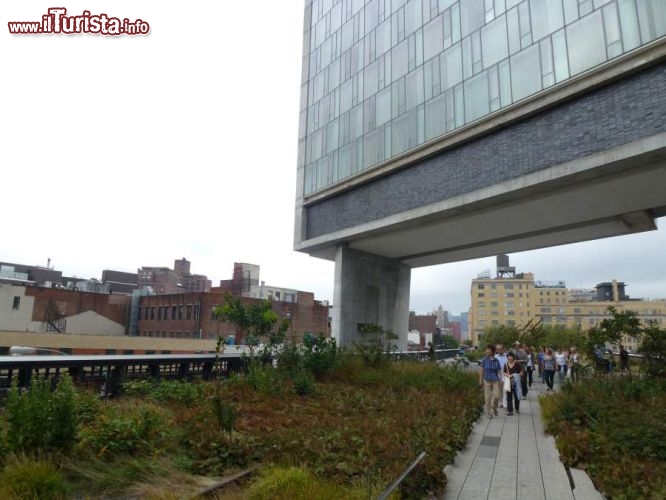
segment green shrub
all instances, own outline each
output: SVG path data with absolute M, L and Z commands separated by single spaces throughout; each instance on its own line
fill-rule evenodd
M 232 433 L 237 416 L 236 410 L 233 404 L 225 399 L 220 390 L 220 385 L 219 382 L 216 386 L 216 390 L 211 399 L 211 406 L 218 423 L 222 429 L 228 433 Z
M 633 377 L 599 377 L 587 383 L 564 385 L 561 392 L 540 399 L 546 431 L 554 435 L 563 462 L 568 465 L 585 468 L 599 489 L 614 498 L 661 498 L 665 487 L 661 478 L 666 477 L 666 444 L 663 423 L 666 419 L 666 392 L 662 383 L 656 379 Z
M 7 436 L 8 445 L 12 450 L 31 452 L 41 451 L 52 452 L 68 452 L 74 444 L 76 439 L 78 423 L 76 393 L 70 377 L 65 374 L 59 379 L 55 390 L 51 390 L 51 380 L 34 378 L 28 391 L 21 392 L 15 384 L 9 391 L 6 407 L 6 416 L 9 426 Z
M 247 382 L 256 392 L 264 394 L 279 394 L 282 390 L 282 378 L 279 372 L 269 364 L 254 359 L 249 362 L 246 378 Z
M 0 497 L 5 500 L 44 499 L 64 499 L 68 497 L 68 486 L 59 468 L 53 461 L 45 459 L 34 459 L 21 455 L 17 455 L 8 460 L 0 474 Z
M 309 395 L 314 393 L 315 387 L 315 383 L 313 375 L 308 370 L 302 370 L 294 375 L 293 381 L 293 385 L 295 393 L 301 396 Z
M 175 380 L 177 381 L 162 380 L 158 381 L 148 380 L 127 381 L 123 386 L 123 390 L 127 395 L 148 397 L 158 402 L 167 404 L 174 403 L 187 406 L 190 406 L 201 400 L 202 396 L 199 384 Z
M 638 352 L 643 355 L 643 370 L 646 375 L 653 378 L 666 379 L 666 330 L 660 329 L 656 325 L 651 325 L 644 329 Z
M 310 472 L 305 469 L 296 467 L 282 468 L 274 467 L 267 470 L 249 487 L 249 496 L 255 500 L 278 500 L 283 499 L 287 500 L 302 499 L 335 500 L 343 498 L 351 500 L 364 500 L 368 498 L 368 490 L 361 487 L 346 487 L 334 484 L 316 477 Z
M 302 370 L 303 362 L 303 356 L 299 347 L 295 344 L 290 342 L 285 344 L 277 351 L 276 356 L 277 366 L 278 370 L 288 376 L 292 376 Z
M 313 336 L 309 336 L 304 339 L 303 361 L 303 366 L 315 375 L 319 377 L 331 371 L 338 365 L 339 359 L 339 352 L 335 338 L 326 338 L 321 334 L 316 340 Z
M 80 450 L 91 450 L 100 457 L 104 457 L 127 453 L 142 455 L 150 454 L 156 450 L 166 436 L 168 428 L 164 417 L 159 409 L 144 403 L 139 408 L 123 408 L 116 406 L 109 406 L 92 424 L 81 431 L 81 438 L 78 446 Z

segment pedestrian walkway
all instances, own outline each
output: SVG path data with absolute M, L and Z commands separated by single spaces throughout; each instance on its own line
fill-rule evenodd
M 569 475 L 560 460 L 553 437 L 544 432 L 538 399 L 547 387 L 538 380 L 530 389 L 526 400 L 521 401 L 519 413 L 508 417 L 503 409 L 499 409 L 499 415 L 489 420 L 483 415 L 476 423 L 470 436 L 466 448 L 457 454 L 454 464 L 446 466 L 445 470 L 448 480 L 443 499 L 448 500 L 488 499 L 493 500 L 538 499 L 577 500 L 602 500 L 602 495 L 595 488 L 585 472 L 572 469 Z

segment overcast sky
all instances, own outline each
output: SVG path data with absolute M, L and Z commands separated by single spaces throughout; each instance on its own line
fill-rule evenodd
M 333 264 L 292 251 L 303 0 L 266 0 L 214 2 L 132 1 L 71 1 L 59 3 L 78 16 L 85 10 L 131 20 L 142 19 L 150 24 L 149 36 L 52 35 L 20 36 L 8 34 L 8 21 L 39 21 L 53 3 L 43 1 L 3 0 L 0 4 L 0 128 L 0 205 L 3 209 L 0 230 L 0 261 L 46 266 L 47 259 L 65 275 L 100 278 L 103 268 L 135 272 L 139 266 L 173 266 L 174 259 L 185 257 L 192 262 L 192 272 L 209 275 L 214 284 L 230 277 L 234 261 L 260 264 L 262 277 L 268 284 L 313 291 L 318 299 L 333 299 Z M 541 280 L 565 280 L 568 286 L 586 288 L 616 278 L 627 283 L 631 297 L 666 298 L 666 232 L 661 231 L 511 255 L 511 264 Z M 469 309 L 470 280 L 487 269 L 495 270 L 495 258 L 490 258 L 413 270 L 410 308 L 424 314 L 440 305 L 456 314 Z

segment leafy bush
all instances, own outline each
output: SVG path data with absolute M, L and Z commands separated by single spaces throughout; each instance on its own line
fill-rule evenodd
M 7 420 L 9 424 L 7 439 L 9 447 L 13 450 L 31 452 L 39 451 L 54 452 L 65 452 L 71 449 L 75 442 L 77 433 L 77 412 L 76 393 L 70 377 L 66 374 L 59 379 L 55 390 L 51 390 L 52 381 L 45 379 L 32 378 L 30 390 L 21 392 L 15 384 L 8 393 L 6 408 Z
M 311 336 L 304 338 L 303 363 L 304 367 L 316 376 L 320 377 L 334 369 L 337 365 L 339 361 L 339 352 L 335 338 L 326 338 L 321 334 L 316 340 Z
M 652 324 L 644 329 L 638 352 L 643 355 L 643 371 L 650 377 L 662 379 L 666 379 L 666 331 L 657 327 L 656 325 Z
M 166 436 L 168 427 L 161 410 L 147 403 L 134 408 L 130 407 L 108 406 L 93 423 L 81 431 L 81 438 L 78 446 L 79 450 L 91 450 L 100 457 L 112 456 L 125 453 L 143 455 L 150 454 L 156 450 Z
M 556 442 L 564 463 L 586 469 L 599 489 L 614 498 L 661 498 L 666 490 L 663 480 L 666 475 L 666 444 L 663 423 L 666 419 L 666 388 L 661 381 L 634 377 L 599 377 L 587 384 L 566 384 L 560 393 L 540 399 L 546 431 L 556 436 Z
M 304 369 L 294 375 L 293 381 L 293 385 L 295 393 L 301 396 L 309 395 L 313 393 L 315 389 L 315 383 L 313 375 L 308 371 Z
M 294 467 L 283 468 L 279 467 L 273 467 L 263 472 L 260 478 L 254 482 L 249 489 L 250 497 L 256 500 L 277 500 L 281 499 L 290 500 L 302 498 L 325 500 L 337 500 L 341 498 L 352 500 L 364 500 L 368 498 L 368 489 L 361 487 L 344 487 L 318 478 L 306 469 Z
M 386 330 L 379 325 L 372 323 L 362 325 L 360 331 L 362 338 L 362 342 L 353 342 L 354 349 L 361 358 L 366 366 L 371 367 L 379 367 L 389 362 L 389 354 L 397 349 L 395 345 L 390 342 L 398 337 L 392 331 Z
M 279 394 L 282 390 L 283 381 L 280 373 L 269 364 L 260 361 L 252 358 L 249 363 L 246 379 L 249 384 L 256 392 L 264 394 Z
M 199 384 L 195 384 L 178 380 L 174 381 L 164 380 L 157 381 L 149 380 L 138 380 L 134 381 L 129 381 L 123 384 L 123 389 L 128 395 L 141 396 L 146 396 L 158 402 L 167 404 L 172 403 L 188 406 L 196 403 L 202 397 Z
M 64 477 L 59 468 L 53 461 L 46 459 L 34 459 L 21 455 L 11 457 L 0 472 L 0 497 L 6 500 L 41 499 L 63 499 L 68 498 L 68 487 Z

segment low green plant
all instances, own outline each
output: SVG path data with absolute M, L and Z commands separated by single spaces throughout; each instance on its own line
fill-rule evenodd
M 230 434 L 233 430 L 237 415 L 236 409 L 232 402 L 226 400 L 221 392 L 219 383 L 217 383 L 215 392 L 211 398 L 211 407 L 219 425 L 223 430 Z
M 309 395 L 314 393 L 315 389 L 315 381 L 313 376 L 311 372 L 307 370 L 303 369 L 296 373 L 293 377 L 293 386 L 295 393 L 301 396 Z
M 310 336 L 304 337 L 303 358 L 303 366 L 317 377 L 321 377 L 326 374 L 331 372 L 338 364 L 340 360 L 340 353 L 335 338 L 327 338 L 320 334 L 317 338 Z
M 76 440 L 78 425 L 76 391 L 69 376 L 66 374 L 61 377 L 53 391 L 51 380 L 46 379 L 32 378 L 30 390 L 22 391 L 14 384 L 9 392 L 6 405 L 6 416 L 8 424 L 7 441 L 10 449 L 16 451 L 23 451 L 33 453 L 37 451 L 50 452 L 67 452 L 72 448 Z
M 53 460 L 46 458 L 33 458 L 20 454 L 11 456 L 6 462 L 0 473 L 0 497 L 4 500 L 45 499 L 52 499 L 56 500 L 68 498 L 69 492 L 68 485 L 59 467 Z
M 644 329 L 638 351 L 643 357 L 643 363 L 642 368 L 645 374 L 649 377 L 661 379 L 666 379 L 666 330 L 661 329 L 653 323 Z
M 100 457 L 112 457 L 122 454 L 149 455 L 159 448 L 168 433 L 168 428 L 163 412 L 157 407 L 146 403 L 133 407 L 128 405 L 124 407 L 114 406 L 108 406 L 93 423 L 82 430 L 80 440 L 76 447 L 82 451 L 90 450 Z
M 586 383 L 564 385 L 561 392 L 540 399 L 545 430 L 554 435 L 563 462 L 567 465 L 586 469 L 599 489 L 613 498 L 661 498 L 666 488 L 662 478 L 666 477 L 666 446 L 663 423 L 666 419 L 666 388 L 661 380 L 636 377 L 597 377 Z
M 357 486 L 341 486 L 319 478 L 306 469 L 298 467 L 272 467 L 262 473 L 260 477 L 252 483 L 249 489 L 249 497 L 255 500 L 276 500 L 283 499 L 287 500 L 302 499 L 335 500 L 343 498 L 351 500 L 364 500 L 368 498 L 368 491 L 365 487 Z
M 363 361 L 366 366 L 375 368 L 386 364 L 390 359 L 389 355 L 397 349 L 396 345 L 391 342 L 398 338 L 391 330 L 385 330 L 382 326 L 372 323 L 361 325 L 359 329 L 362 339 L 361 341 L 352 343 L 356 352 Z
M 257 392 L 264 394 L 278 394 L 282 391 L 283 385 L 283 379 L 280 373 L 270 364 L 264 363 L 257 359 L 250 359 L 246 376 L 247 383 Z

